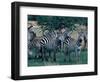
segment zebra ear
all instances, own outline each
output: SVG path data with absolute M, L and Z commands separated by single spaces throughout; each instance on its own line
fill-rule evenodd
M 32 26 L 28 27 L 28 31 L 29 30 L 34 26 L 30 25 Z

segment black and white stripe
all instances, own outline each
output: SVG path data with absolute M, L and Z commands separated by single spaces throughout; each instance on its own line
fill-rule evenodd
M 55 52 L 58 46 L 57 42 L 57 38 L 58 36 L 56 31 L 51 31 L 53 32 L 49 32 L 42 36 L 38 38 L 37 36 L 32 42 L 33 47 L 35 47 L 38 51 L 39 52 L 40 52 L 42 57 L 46 56 L 45 52 L 46 53 L 47 50 L 49 52 L 49 56 L 51 52 Z
M 45 43 L 46 45 L 49 41 L 50 40 L 49 37 L 44 36 L 41 40 L 40 42 L 41 46 L 45 46 Z
M 78 59 L 76 60 L 79 61 L 79 57 L 81 52 L 81 44 L 83 40 L 81 39 L 80 34 L 77 40 L 76 40 L 72 38 L 70 37 L 72 36 L 67 36 L 64 43 L 65 43 L 66 47 L 65 48 L 65 56 L 68 56 L 70 60 L 70 55 L 73 51 L 74 55 L 74 57 Z M 66 61 L 66 58 L 65 59 Z
M 43 35 L 41 40 L 40 43 L 41 46 L 44 46 L 49 43 L 53 40 L 57 38 L 57 32 L 53 31 L 51 32 L 49 32 L 45 35 Z

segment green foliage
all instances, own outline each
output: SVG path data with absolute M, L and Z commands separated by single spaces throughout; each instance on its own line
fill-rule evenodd
M 65 25 L 65 27 L 69 28 L 71 31 L 73 28 L 77 28 L 73 25 L 77 24 L 84 25 L 88 26 L 87 25 L 88 20 L 87 17 L 69 17 L 65 16 L 67 17 L 63 16 L 44 16 L 40 15 L 42 16 L 38 15 L 28 15 L 28 20 L 33 20 L 38 21 L 38 24 L 41 25 L 43 30 L 47 29 L 50 30 L 59 29 L 60 28 L 59 24 L 60 26 L 60 23 L 64 23 Z

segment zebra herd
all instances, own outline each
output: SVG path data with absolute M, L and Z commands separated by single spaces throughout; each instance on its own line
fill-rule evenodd
M 34 57 L 36 59 L 41 59 L 43 61 L 48 61 L 50 59 L 54 61 L 57 61 L 56 56 L 57 56 L 57 52 L 62 52 L 64 55 L 64 60 L 65 62 L 67 58 L 68 59 L 70 60 L 70 54 L 73 53 L 74 57 L 78 59 L 77 60 L 78 62 L 79 58 L 82 48 L 82 43 L 83 41 L 86 46 L 87 42 L 87 37 L 84 33 L 84 32 L 79 33 L 77 40 L 73 39 L 70 35 L 71 31 L 68 31 L 66 30 L 63 32 L 62 33 L 55 30 L 51 31 L 44 32 L 44 34 L 40 37 L 36 36 L 36 35 L 31 29 L 31 27 L 29 27 L 28 30 L 28 54 L 29 56 L 33 55 L 32 49 L 34 48 L 36 53 Z

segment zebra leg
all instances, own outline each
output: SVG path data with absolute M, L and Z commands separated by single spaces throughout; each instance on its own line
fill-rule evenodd
M 61 42 L 61 54 L 63 51 L 63 46 L 64 46 L 63 42 Z
M 44 47 L 42 47 L 41 50 L 42 61 L 46 60 L 45 59 L 45 54 Z
M 39 54 L 39 50 L 37 48 L 33 51 L 35 51 L 35 59 L 38 59 L 39 57 L 38 58 Z
M 45 51 L 45 57 L 44 57 L 46 61 L 48 61 L 48 57 L 49 57 L 51 54 L 51 52 L 49 50 L 49 56 L 48 55 L 47 51 L 46 53 Z
M 81 49 L 79 49 L 78 52 L 78 63 L 81 63 L 80 55 L 81 51 Z
M 56 51 L 54 51 L 54 57 L 53 59 L 56 63 Z
M 51 57 L 52 53 L 50 50 L 49 53 L 48 58 L 53 58 Z
M 48 56 L 47 55 L 48 53 L 47 52 L 48 50 L 44 48 L 42 48 L 42 60 L 44 61 L 48 61 Z M 51 55 L 51 52 L 49 50 L 49 55 Z
M 71 53 L 71 51 L 68 46 L 67 51 L 68 63 L 72 62 L 71 61 L 71 55 L 70 57 Z
M 65 61 L 69 62 L 70 61 L 69 56 L 69 51 L 67 47 L 65 51 L 64 49 L 64 62 L 67 62 Z
M 31 50 L 29 48 L 28 50 L 28 59 L 33 59 L 33 54 Z
M 66 62 L 66 57 L 67 57 L 66 53 L 64 53 L 65 57 L 64 58 L 64 62 Z
M 75 51 L 76 63 L 80 63 L 80 49 L 77 48 Z
M 78 58 L 77 53 L 78 55 L 78 50 L 79 49 L 75 48 L 75 52 L 74 56 L 75 60 L 74 60 L 76 64 L 78 60 Z
M 68 60 L 70 64 L 71 60 L 71 53 L 73 52 L 68 51 L 68 58 L 70 60 Z
M 64 49 L 64 62 L 66 62 L 66 58 L 67 58 L 68 51 L 65 51 Z

